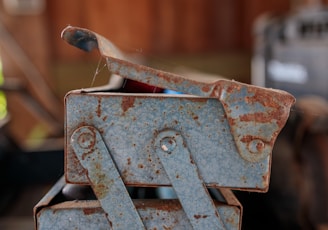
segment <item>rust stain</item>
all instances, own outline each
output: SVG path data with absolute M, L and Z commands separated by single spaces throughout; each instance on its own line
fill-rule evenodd
M 229 82 L 229 84 L 226 84 L 226 86 L 225 90 L 228 94 L 232 94 L 236 91 L 240 91 L 242 86 L 240 84 L 232 83 L 234 82 Z
M 228 218 L 226 218 L 226 222 L 230 223 L 230 224 L 234 225 L 238 224 L 237 225 L 240 223 L 235 223 L 234 218 L 230 217 Z
M 108 176 L 100 172 L 102 171 L 97 170 L 97 166 L 95 165 L 93 166 L 96 168 L 91 170 L 93 171 L 97 171 L 97 183 L 94 183 L 92 184 L 93 190 L 99 200 L 107 196 L 110 191 L 110 187 L 113 185 L 114 181 L 113 179 L 110 179 L 106 177 Z
M 248 94 L 253 96 L 247 96 L 243 98 L 238 98 L 235 100 L 245 102 L 243 103 L 254 105 L 252 104 L 259 103 L 268 109 L 266 109 L 265 113 L 260 113 L 248 114 L 240 116 L 240 121 L 253 121 L 263 123 L 270 123 L 274 122 L 278 125 L 279 129 L 283 127 L 287 119 L 283 119 L 288 116 L 290 104 L 295 103 L 295 98 L 289 94 L 281 92 L 264 90 L 260 88 L 248 86 L 244 86 L 233 82 L 225 83 L 225 90 L 227 94 L 233 94 L 237 92 L 242 90 L 242 88 L 246 88 Z M 222 100 L 222 104 L 226 110 L 230 107 Z M 229 119 L 229 125 L 235 125 L 236 121 Z M 227 113 L 231 113 L 231 111 L 226 111 Z
M 134 177 L 134 174 L 130 171 L 132 170 L 129 170 L 125 169 L 122 173 L 121 175 L 123 179 L 124 177 L 124 179 L 130 177 Z
M 96 135 L 94 132 L 93 135 L 91 139 L 92 140 L 91 142 L 89 137 L 88 139 L 88 136 L 84 135 L 80 135 L 78 138 L 78 142 L 82 144 L 87 143 L 85 142 L 90 142 L 90 143 L 87 147 L 86 149 L 91 149 L 91 151 L 92 151 L 95 145 L 96 141 Z
M 172 199 L 158 200 L 160 199 L 154 200 L 147 200 L 147 203 L 145 204 L 144 200 L 138 199 L 140 200 L 135 200 L 135 207 L 138 209 L 142 209 L 153 208 L 157 210 L 158 211 L 161 211 L 173 212 L 181 210 L 182 208 L 181 204 L 176 200 Z M 157 216 L 158 215 L 160 214 L 157 212 Z
M 173 74 L 160 71 L 156 71 L 156 76 L 160 78 L 165 80 L 166 82 L 170 82 L 175 84 L 179 84 L 183 82 L 184 79 L 177 75 L 175 75 Z
M 95 134 L 94 130 L 90 130 L 92 133 L 91 137 L 88 135 L 83 135 L 83 134 L 78 137 L 78 142 L 84 144 L 86 142 L 90 142 L 85 151 L 82 155 L 82 160 L 85 160 L 86 157 L 92 153 L 93 153 L 95 145 L 96 145 L 96 132 Z M 86 133 L 89 134 L 91 133 Z M 91 142 L 90 140 L 91 138 Z
M 194 160 L 192 159 L 191 155 L 189 155 L 190 161 L 191 164 L 195 164 Z
M 268 173 L 267 173 L 263 175 L 262 176 L 263 182 L 266 184 L 268 184 L 270 175 L 269 171 Z
M 101 168 L 102 165 L 100 163 L 96 162 L 95 164 L 95 168 L 98 172 L 102 167 Z
M 105 122 L 107 120 L 108 116 L 105 116 L 101 119 Z
M 83 153 L 81 157 L 83 161 L 84 160 L 89 156 L 87 155 L 89 155 L 94 151 L 89 151 L 84 153 Z
M 138 168 L 142 168 L 140 169 L 144 168 L 144 165 L 143 164 L 138 164 Z
M 206 93 L 208 93 L 210 91 L 211 87 L 207 85 L 206 85 L 202 87 L 202 91 Z
M 90 215 L 101 212 L 103 210 L 100 208 L 83 208 L 83 211 L 84 215 Z
M 289 112 L 289 108 L 290 104 L 295 102 L 295 98 L 288 94 L 284 94 L 276 92 L 263 91 L 256 88 L 248 88 L 248 92 L 255 95 L 251 96 L 245 97 L 245 102 L 249 104 L 260 103 L 264 106 L 268 108 L 273 108 L 271 109 L 266 111 L 267 115 L 267 118 L 263 117 L 263 115 L 261 115 L 263 120 L 264 118 L 264 122 L 269 122 L 273 119 L 275 119 L 279 127 L 283 127 L 285 123 L 285 119 L 281 119 L 285 117 L 286 117 Z M 261 119 L 262 118 L 257 118 L 257 119 Z
M 128 170 L 124 169 L 126 170 L 123 170 L 122 174 L 122 178 L 126 178 L 129 174 Z
M 259 139 L 265 143 L 267 144 L 271 144 L 267 142 L 261 138 L 256 136 L 248 135 L 243 136 L 240 140 L 240 141 L 244 143 L 248 143 L 252 141 L 252 140 Z
M 198 126 L 202 126 L 201 125 L 199 121 L 199 117 L 196 115 L 194 115 L 193 118 L 195 122 L 196 122 Z
M 122 100 L 121 106 L 123 113 L 124 114 L 129 108 L 134 107 L 135 97 L 130 97 L 126 96 L 128 97 L 123 97 Z
M 101 117 L 102 110 L 101 109 L 101 104 L 102 98 L 100 97 L 98 97 L 98 101 L 97 110 L 96 112 L 98 117 Z
M 277 117 L 276 116 L 280 114 L 274 114 L 271 112 L 263 113 L 259 112 L 255 112 L 257 113 L 245 114 L 240 116 L 239 115 L 240 121 L 245 122 L 250 122 L 266 123 L 270 123 L 277 119 Z
M 107 196 L 107 195 L 109 191 L 109 187 L 102 183 L 98 184 L 97 184 L 93 186 L 93 189 L 95 193 L 98 198 L 98 199 L 102 199 Z
M 195 214 L 194 217 L 195 219 L 206 218 L 209 216 L 207 215 L 203 215 Z

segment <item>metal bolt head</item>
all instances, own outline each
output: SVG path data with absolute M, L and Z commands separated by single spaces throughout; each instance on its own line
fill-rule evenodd
M 265 146 L 265 144 L 262 140 L 258 139 L 255 139 L 251 141 L 248 144 L 248 148 L 251 153 L 258 154 L 262 152 Z
M 171 152 L 175 149 L 176 145 L 176 142 L 173 137 L 167 137 L 163 138 L 160 142 L 160 146 L 163 151 L 166 152 L 170 153 Z
M 94 147 L 95 143 L 95 134 L 91 132 L 85 132 L 81 134 L 78 138 L 78 143 L 81 148 L 85 149 L 89 149 Z

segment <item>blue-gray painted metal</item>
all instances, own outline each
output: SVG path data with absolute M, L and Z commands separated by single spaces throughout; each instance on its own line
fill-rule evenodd
M 86 126 L 75 130 L 71 137 L 71 142 L 76 155 L 83 167 L 87 172 L 88 178 L 95 194 L 103 209 L 107 214 L 108 222 L 112 229 L 145 229 L 142 221 L 133 203 L 113 161 L 98 131 L 94 127 Z
M 89 183 L 85 173 L 78 161 L 70 142 L 70 138 L 75 130 L 82 126 L 88 125 L 96 128 L 101 134 L 106 146 L 110 152 L 124 182 L 129 185 L 146 185 L 151 186 L 171 184 L 154 150 L 153 144 L 155 135 L 165 129 L 174 129 L 183 136 L 193 158 L 199 169 L 200 174 L 207 186 L 218 187 L 227 187 L 239 189 L 255 189 L 262 191 L 267 188 L 269 181 L 268 175 L 270 171 L 270 162 L 271 154 L 255 162 L 245 160 L 240 155 L 231 132 L 229 124 L 222 104 L 215 99 L 181 95 L 167 96 L 151 94 L 145 95 L 136 94 L 104 93 L 93 93 L 83 94 L 79 91 L 74 91 L 66 96 L 66 136 L 67 140 L 66 153 L 66 177 L 70 182 L 79 183 Z
M 266 157 L 270 154 L 274 143 L 289 114 L 290 106 L 294 103 L 295 99 L 289 94 L 283 91 L 261 88 L 240 83 L 221 79 L 214 82 L 202 82 L 193 80 L 182 76 L 153 69 L 108 56 L 106 56 L 107 64 L 110 71 L 121 76 L 140 82 L 189 94 L 219 99 L 221 102 L 229 119 L 231 130 L 239 152 L 244 159 L 252 162 L 256 162 Z
M 213 82 L 200 82 L 174 74 L 157 70 L 125 61 L 125 57 L 107 39 L 87 29 L 68 27 L 63 33 L 63 38 L 71 44 L 87 51 L 98 48 L 102 56 L 106 59 L 109 70 L 120 78 L 125 78 L 162 88 L 183 92 L 190 95 L 127 94 L 115 93 L 83 93 L 83 91 L 72 91 L 65 97 L 66 109 L 65 132 L 66 139 L 65 170 L 67 182 L 91 184 L 103 210 L 109 215 L 106 219 L 109 225 L 116 226 L 125 229 L 148 229 L 148 218 L 154 213 L 148 213 L 146 218 L 142 213 L 140 206 L 136 208 L 127 193 L 124 185 L 145 186 L 162 186 L 173 185 L 179 198 L 186 215 L 181 221 L 189 220 L 193 229 L 234 229 L 235 225 L 239 227 L 240 219 L 229 218 L 234 214 L 230 206 L 224 213 L 217 208 L 217 204 L 210 199 L 206 187 L 224 187 L 237 189 L 263 191 L 268 190 L 272 147 L 276 138 L 288 118 L 290 106 L 294 103 L 294 98 L 286 92 L 261 88 L 223 79 Z M 79 219 L 82 211 L 78 208 L 72 210 L 73 219 Z M 149 205 L 144 210 L 151 211 L 153 203 L 145 202 Z M 156 214 L 164 204 L 155 207 Z M 41 216 L 46 216 L 48 209 L 43 213 L 39 212 Z M 48 215 L 49 220 L 56 214 Z M 67 208 L 63 213 L 70 214 Z M 57 210 L 63 205 L 58 203 Z M 232 219 L 234 225 L 230 225 Z
M 90 229 L 105 230 L 112 229 L 108 223 L 105 212 L 103 212 L 101 207 L 97 201 L 70 201 L 45 207 L 38 212 L 37 225 L 37 230 L 70 230 L 74 229 L 83 230 L 92 230 Z M 193 227 L 189 222 L 187 217 L 177 200 L 156 200 L 153 204 L 147 205 L 151 201 L 145 200 L 141 201 L 134 201 L 137 207 L 146 229 L 152 230 L 155 229 L 185 230 L 189 230 Z M 239 208 L 232 206 L 216 204 L 217 209 L 221 216 L 227 229 L 232 230 L 236 230 L 240 229 L 241 214 Z M 172 207 L 172 209 L 168 209 L 168 207 Z M 136 228 L 128 228 L 132 230 Z M 126 230 L 123 227 L 122 230 Z
M 257 162 L 267 157 L 270 153 L 277 136 L 287 119 L 290 107 L 295 101 L 294 97 L 283 91 L 262 88 L 223 79 L 212 81 L 196 81 L 189 78 L 139 65 L 126 61 L 126 57 L 120 52 L 115 47 L 110 41 L 98 34 L 82 28 L 68 27 L 63 31 L 62 38 L 74 46 L 90 51 L 94 48 L 98 48 L 101 54 L 107 61 L 107 65 L 110 72 L 125 78 L 162 88 L 165 88 L 193 95 L 204 96 L 220 100 L 226 113 L 233 137 L 240 155 L 246 160 L 253 162 Z
M 194 161 L 181 134 L 173 130 L 164 130 L 158 134 L 155 140 L 155 145 L 156 153 L 164 167 L 165 171 L 168 176 L 186 214 L 194 230 L 213 229 L 226 229 L 217 210 L 216 209 L 213 201 L 209 194 L 207 189 L 202 179 L 199 174 L 197 166 Z
M 105 213 L 97 200 L 67 201 L 59 203 L 53 202 L 61 191 L 65 184 L 63 177 L 46 195 L 36 206 L 34 214 L 36 226 L 37 230 L 68 230 L 75 229 L 84 230 L 97 229 L 102 230 L 111 228 Z M 160 229 L 183 230 L 190 230 L 192 227 L 178 200 L 164 199 L 166 200 L 133 200 L 135 205 L 146 229 Z M 224 189 L 218 190 L 227 202 L 215 202 L 215 206 L 227 229 L 235 230 L 240 229 L 241 215 L 241 209 L 240 204 L 235 202 L 236 199 L 231 191 Z

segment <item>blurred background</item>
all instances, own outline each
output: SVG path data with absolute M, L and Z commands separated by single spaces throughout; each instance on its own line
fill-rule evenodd
M 87 28 L 107 38 L 123 51 L 141 59 L 150 66 L 169 71 L 175 71 L 182 66 L 192 70 L 223 76 L 229 79 L 287 90 L 300 97 L 309 94 L 317 95 L 320 99 L 312 97 L 293 109 L 290 124 L 283 132 L 275 147 L 272 171 L 272 185 L 268 194 L 236 193 L 244 206 L 243 229 L 301 229 L 328 229 L 327 192 L 327 155 L 326 124 L 327 110 L 325 99 L 328 82 L 324 77 L 328 54 L 327 44 L 328 14 L 325 10 L 326 1 L 304 0 L 273 0 L 269 1 L 253 0 L 119 0 L 98 0 L 92 1 L 80 0 L 60 1 L 38 0 L 0 0 L 0 57 L 1 61 L 0 128 L 0 160 L 1 180 L 0 203 L 0 229 L 33 229 L 33 207 L 63 173 L 64 125 L 64 96 L 69 90 L 90 87 L 100 58 L 96 52 L 86 53 L 67 44 L 60 37 L 61 31 L 68 25 Z M 281 80 L 280 67 L 286 62 L 294 63 L 300 61 L 304 68 L 316 60 L 320 63 L 320 76 L 307 76 L 307 81 Z M 310 40 L 301 40 L 301 36 L 284 33 L 287 22 L 300 20 L 297 15 L 306 15 L 305 22 L 319 11 L 324 24 L 320 28 L 302 23 L 303 38 L 310 32 Z M 108 70 L 104 67 L 96 77 L 94 86 L 107 84 L 109 77 Z M 281 72 L 295 71 L 288 66 Z M 321 80 L 316 85 L 310 77 Z M 297 67 L 295 72 L 303 74 L 302 69 Z M 298 95 L 303 88 L 310 89 Z M 321 168 L 315 174 L 312 168 Z M 297 54 L 301 47 L 308 47 Z M 302 152 L 311 152 L 311 157 Z M 310 166 L 303 162 L 312 162 Z M 312 160 L 312 155 L 319 156 Z

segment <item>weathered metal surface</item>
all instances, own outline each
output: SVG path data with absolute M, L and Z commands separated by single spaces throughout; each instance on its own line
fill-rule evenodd
M 242 158 L 237 148 L 229 123 L 234 121 L 237 113 L 245 114 L 245 106 L 240 105 L 239 111 L 229 112 L 234 116 L 229 119 L 220 100 L 186 95 L 165 96 L 158 94 L 142 95 L 138 94 L 102 93 L 93 93 L 83 94 L 79 91 L 72 91 L 65 98 L 66 108 L 66 178 L 69 182 L 80 183 L 88 183 L 85 173 L 77 159 L 70 142 L 70 137 L 77 128 L 87 125 L 95 127 L 101 134 L 108 149 L 117 165 L 124 182 L 129 185 L 166 185 L 170 184 L 161 164 L 154 153 L 153 143 L 155 134 L 164 129 L 171 128 L 181 133 L 184 137 L 194 160 L 199 168 L 200 174 L 208 186 L 265 191 L 269 183 L 271 153 L 254 161 Z M 254 129 L 257 129 L 255 137 L 260 135 L 258 129 L 265 128 L 264 132 L 271 137 L 277 135 L 277 125 L 273 125 L 273 130 L 264 123 L 252 121 Z M 245 131 L 241 137 L 252 137 L 251 125 L 247 126 L 242 125 L 239 132 Z M 255 110 L 251 114 L 267 109 L 260 103 L 254 103 Z M 271 151 L 274 142 L 264 141 Z M 281 120 L 287 118 L 282 116 Z
M 206 187 L 198 172 L 198 169 L 193 160 L 193 159 L 181 134 L 173 130 L 164 130 L 158 134 L 154 141 L 155 147 L 155 151 L 161 162 L 166 172 L 184 210 L 194 230 L 209 229 L 225 229 L 224 225 L 211 197 L 210 196 Z M 198 201 L 196 202 L 190 202 L 192 201 Z
M 33 210 L 34 214 L 34 223 L 36 224 L 35 229 L 39 229 L 37 224 L 39 220 L 39 215 L 37 215 L 39 212 L 41 210 L 49 205 L 49 204 L 54 198 L 61 190 L 64 184 L 65 184 L 65 179 L 63 175 L 58 181 L 48 192 L 36 205 Z
M 64 185 L 65 185 L 63 179 L 53 188 L 51 193 L 47 194 L 47 202 L 43 202 L 38 204 L 35 209 L 36 229 L 43 230 L 51 229 L 54 230 L 64 230 L 77 229 L 81 230 L 98 229 L 111 229 L 105 214 L 98 200 L 73 201 L 69 201 L 53 204 L 53 201 Z M 134 204 L 146 228 L 151 230 L 155 229 L 188 230 L 192 228 L 178 200 L 164 199 L 166 200 L 133 200 Z M 242 211 L 241 206 L 236 199 L 231 191 L 225 189 L 219 190 L 226 201 L 223 203 L 214 201 L 216 209 L 221 217 L 226 229 L 240 229 Z M 197 219 L 205 218 L 202 216 L 196 216 Z
M 161 88 L 166 88 L 188 94 L 216 98 L 221 101 L 227 115 L 231 130 L 238 149 L 242 157 L 249 161 L 255 162 L 264 158 L 270 154 L 273 145 L 279 132 L 284 125 L 289 114 L 290 107 L 295 101 L 294 97 L 283 91 L 262 88 L 222 79 L 213 82 L 202 82 L 178 75 L 153 69 L 148 67 L 121 60 L 125 58 L 115 47 L 112 43 L 100 35 L 85 29 L 73 27 L 68 27 L 63 32 L 62 37 L 69 43 L 79 48 L 89 51 L 95 48 L 98 48 L 102 56 L 106 58 L 108 69 L 113 73 L 125 78 Z M 244 134 L 244 130 L 247 130 L 247 135 Z
M 110 42 L 101 36 L 85 29 L 69 27 L 63 32 L 63 38 L 71 44 L 87 51 L 97 48 L 106 59 L 109 70 L 119 78 L 125 78 L 159 88 L 165 88 L 185 93 L 184 95 L 114 93 L 86 93 L 82 90 L 72 91 L 65 96 L 66 119 L 65 124 L 66 147 L 65 154 L 66 181 L 77 184 L 91 184 L 98 201 L 63 202 L 44 208 L 36 208 L 37 224 L 39 229 L 49 229 L 56 222 L 56 229 L 90 229 L 96 227 L 101 229 L 240 229 L 242 208 L 229 189 L 221 189 L 218 196 L 223 198 L 224 204 L 212 200 L 206 187 L 264 191 L 268 190 L 272 147 L 276 138 L 288 118 L 290 107 L 295 102 L 292 96 L 282 91 L 261 88 L 226 80 L 219 80 L 215 82 L 202 82 L 121 60 L 126 58 Z M 173 186 L 179 200 L 155 200 L 131 201 L 125 185 L 140 186 Z
M 174 74 L 156 70 L 150 68 L 145 66 L 138 65 L 121 60 L 106 56 L 108 68 L 112 72 L 121 76 L 147 84 L 169 89 L 189 94 L 194 95 L 216 98 L 220 100 L 227 114 L 232 133 L 236 142 L 239 151 L 246 160 L 252 161 L 256 161 L 267 156 L 271 151 L 272 146 L 278 134 L 286 121 L 283 117 L 287 118 L 289 113 L 290 105 L 294 103 L 295 99 L 290 94 L 278 90 L 266 89 L 231 81 L 221 79 L 215 82 L 202 82 L 196 81 Z M 248 129 L 248 136 L 244 135 L 244 129 Z M 269 133 L 264 131 L 269 130 Z
M 124 184 L 108 151 L 107 151 L 101 136 L 97 130 L 94 127 L 87 126 L 76 129 L 72 136 L 71 140 L 75 153 L 83 167 L 87 171 L 87 175 L 94 192 L 104 211 L 107 215 L 108 221 L 112 229 L 145 229 L 145 228 Z

